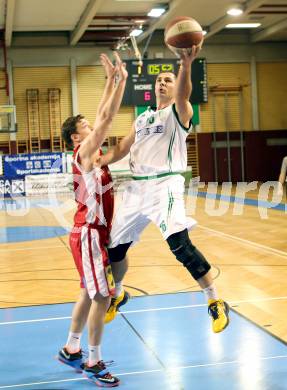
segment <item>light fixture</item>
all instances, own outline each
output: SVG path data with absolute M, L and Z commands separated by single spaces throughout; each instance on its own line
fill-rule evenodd
M 202 32 L 204 37 L 207 33 L 207 32 L 208 31 L 204 30 Z
M 129 35 L 135 37 L 136 37 L 143 33 L 143 30 L 141 29 L 136 28 L 132 30 Z
M 260 24 L 262 23 L 230 23 L 232 24 L 228 24 L 224 27 L 229 28 L 256 28 L 262 25 Z
M 234 6 L 227 10 L 227 14 L 231 16 L 238 16 L 242 14 L 243 12 L 243 7 L 241 5 L 238 5 Z
M 164 8 L 155 8 L 151 9 L 149 13 L 147 15 L 150 17 L 160 17 L 164 12 L 165 14 L 166 9 Z

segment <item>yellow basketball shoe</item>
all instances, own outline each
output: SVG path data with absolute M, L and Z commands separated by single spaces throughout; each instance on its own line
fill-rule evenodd
M 212 326 L 213 332 L 218 333 L 222 331 L 228 326 L 229 322 L 229 317 L 228 315 L 229 311 L 229 307 L 227 303 L 222 300 L 209 299 L 208 302 L 208 312 L 209 314 L 212 318 Z
M 126 304 L 130 297 L 129 293 L 127 291 L 123 290 L 121 294 L 117 297 L 111 299 L 111 303 L 108 310 L 107 311 L 104 322 L 107 323 L 111 322 L 116 316 L 118 309 L 125 304 Z

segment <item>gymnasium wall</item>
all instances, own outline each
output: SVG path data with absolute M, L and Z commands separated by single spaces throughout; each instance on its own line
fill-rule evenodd
M 13 74 L 14 101 L 16 106 L 16 110 L 18 126 L 17 140 L 23 140 L 28 138 L 27 112 L 26 97 L 26 89 L 39 89 L 40 127 L 40 138 L 43 140 L 50 138 L 50 134 L 48 102 L 48 88 L 61 88 L 61 114 L 62 118 L 66 118 L 71 112 L 70 74 L 70 70 L 69 67 L 13 67 Z
M 202 104 L 200 108 L 201 129 L 202 132 L 208 132 L 213 131 L 215 125 L 216 131 L 237 131 L 241 129 L 248 131 L 252 129 L 251 85 L 251 80 L 250 63 L 236 63 L 220 64 L 216 63 L 207 65 L 208 85 L 209 88 L 218 86 L 223 87 L 238 87 L 243 86 L 242 97 L 242 113 L 243 111 L 242 125 L 240 122 L 240 96 L 238 92 L 231 92 L 226 100 L 224 94 L 215 94 L 209 93 L 209 100 L 207 104 Z M 225 110 L 227 110 L 229 114 L 226 119 Z
M 211 144 L 207 140 L 211 138 L 211 133 L 214 129 L 224 137 L 227 130 L 235 134 L 242 128 L 246 133 L 258 133 L 257 137 L 253 138 L 253 142 L 258 142 L 258 148 L 262 147 L 263 133 L 256 130 L 274 131 L 279 130 L 286 139 L 287 120 L 286 115 L 287 109 L 285 95 L 287 76 L 287 45 L 283 43 L 250 44 L 241 40 L 232 44 L 225 43 L 220 37 L 210 44 L 205 44 L 201 55 L 207 58 L 208 66 L 208 86 L 243 86 L 242 99 L 242 124 L 240 120 L 239 95 L 235 94 L 228 97 L 227 106 L 223 95 L 219 95 L 214 98 L 210 95 L 208 104 L 201 105 L 200 111 L 201 125 L 201 132 L 198 136 L 200 168 L 200 173 L 212 170 L 205 164 L 208 160 L 207 154 L 212 152 Z M 49 139 L 49 128 L 47 94 L 47 88 L 60 88 L 62 93 L 61 98 L 61 112 L 62 120 L 72 114 L 72 105 L 70 63 L 72 58 L 76 63 L 78 112 L 82 112 L 92 123 L 95 117 L 96 109 L 104 84 L 103 71 L 98 61 L 100 50 L 94 47 L 86 48 L 69 48 L 65 47 L 43 48 L 14 48 L 8 50 L 8 58 L 13 68 L 14 99 L 17 109 L 18 131 L 17 140 L 27 139 L 27 121 L 25 92 L 27 88 L 39 88 L 40 95 L 41 140 Z M 110 136 L 122 136 L 128 133 L 134 118 L 134 107 L 122 107 L 115 121 Z M 251 84 L 252 80 L 251 73 L 252 61 L 256 62 L 258 102 L 258 128 L 254 128 L 253 121 L 254 108 L 252 104 L 253 100 Z M 172 54 L 163 46 L 149 47 L 149 56 L 153 58 L 160 55 L 171 58 Z M 7 104 L 4 90 L 0 90 L 0 104 Z M 0 135 L 0 140 L 8 141 L 9 135 Z M 272 175 L 277 176 L 278 167 L 276 162 Z M 251 176 L 258 174 L 256 169 L 250 169 Z M 227 107 L 229 114 L 227 120 L 224 111 Z M 1 143 L 0 148 L 4 151 Z
M 285 109 L 281 98 L 284 93 L 284 83 L 286 86 L 287 64 L 287 45 L 279 42 L 249 45 L 244 36 L 232 36 L 233 44 L 228 43 L 228 37 L 218 36 L 217 38 L 209 41 L 204 45 L 201 56 L 208 58 L 208 86 L 221 85 L 225 86 L 243 85 L 243 129 L 247 131 L 256 129 L 252 128 L 251 64 L 252 56 L 257 62 L 257 76 L 259 123 L 259 130 L 286 129 L 286 122 Z M 9 50 L 8 57 L 12 64 L 16 74 L 16 69 L 33 68 L 37 79 L 37 68 L 49 69 L 50 65 L 55 69 L 65 68 L 68 73 L 71 57 L 76 61 L 77 67 L 79 112 L 83 112 L 90 120 L 94 120 L 94 101 L 96 102 L 103 87 L 102 70 L 98 63 L 100 50 L 94 47 L 86 48 L 36 48 L 13 48 Z M 113 130 L 113 135 L 124 135 L 133 119 L 133 108 L 123 108 L 116 121 Z M 232 113 L 228 125 L 229 130 L 235 131 L 240 129 L 238 96 L 233 95 L 229 100 L 229 109 Z M 209 103 L 201 106 L 201 115 L 202 131 L 207 133 L 214 130 L 211 98 Z M 217 113 L 216 120 L 216 127 L 218 131 L 227 131 L 223 113 L 224 100 L 222 96 L 216 98 L 215 107 Z M 150 58 L 160 55 L 167 57 L 173 57 L 171 52 L 161 45 L 148 48 Z M 27 81 L 27 89 L 32 81 L 30 77 Z M 49 84 L 53 81 L 55 86 L 57 80 L 49 80 Z M 48 132 L 43 127 L 43 133 Z M 65 87 L 70 89 L 70 84 Z M 41 115 L 45 117 L 45 112 Z M 91 82 L 86 81 L 90 78 Z M 274 87 L 269 88 L 270 84 Z
M 8 139 L 9 139 L 9 135 L 4 133 L 0 133 L 0 148 L 4 150 L 4 152 L 8 153 L 9 149 L 10 148 L 5 147 L 5 144 Z M 4 105 L 7 104 L 6 90 L 4 89 L 0 89 L 0 105 Z M 3 70 L 0 70 L 0 86 L 3 87 L 5 86 L 5 74 Z M 2 143 L 2 142 L 4 142 L 3 146 Z
M 242 110 L 243 114 L 242 126 L 242 130 L 246 131 L 253 130 L 260 130 L 287 129 L 287 118 L 286 114 L 287 106 L 286 96 L 287 74 L 287 61 L 285 62 L 264 62 L 256 64 L 258 99 L 259 129 L 253 129 L 252 122 L 251 70 L 251 63 L 208 64 L 207 68 L 208 76 L 208 86 L 212 87 L 216 85 L 226 87 L 243 85 L 242 100 Z M 201 114 L 202 132 L 208 132 L 213 131 L 214 123 L 217 131 L 233 131 L 240 130 L 240 114 L 239 95 L 236 93 L 228 97 L 227 107 L 231 114 L 228 118 L 228 129 L 226 123 L 226 119 L 224 116 L 225 103 L 223 94 L 215 96 L 215 103 L 213 94 L 209 93 L 209 103 L 201 105 Z M 215 108 L 216 116 L 212 115 Z
M 26 88 L 38 88 L 40 96 L 40 130 L 42 139 L 49 139 L 49 125 L 47 95 L 48 88 L 61 88 L 61 115 L 63 119 L 72 114 L 71 102 L 70 69 L 66 67 L 13 67 L 14 91 L 14 99 L 17 109 L 18 132 L 17 139 L 26 139 L 27 133 Z M 287 81 L 287 62 L 280 63 L 261 63 L 257 64 L 258 101 L 259 105 L 259 122 L 261 130 L 287 129 L 286 102 L 284 98 Z M 230 63 L 226 64 L 208 64 L 208 86 L 238 86 L 243 85 L 242 100 L 243 119 L 242 123 L 244 132 L 252 130 L 251 83 L 250 63 Z M 214 97 L 210 94 L 208 103 L 201 105 L 200 115 L 202 132 L 213 132 L 215 120 L 216 131 L 240 131 L 240 116 L 239 95 L 235 93 L 227 98 L 227 107 L 223 94 Z M 78 98 L 79 112 L 83 113 L 92 123 L 95 117 L 96 108 L 103 90 L 105 80 L 102 67 L 96 66 L 77 66 Z M 122 107 L 113 125 L 111 136 L 124 136 L 129 130 L 134 118 L 134 107 Z M 1 104 L 5 104 L 5 91 L 1 90 Z M 225 117 L 224 108 L 229 109 L 228 121 Z M 7 135 L 3 134 L 1 139 L 6 139 Z
M 258 91 L 259 115 L 260 130 L 279 129 L 287 129 L 287 101 L 286 97 L 287 87 L 287 61 L 280 63 L 269 63 L 263 62 L 257 64 Z
M 70 75 L 70 68 L 66 66 L 57 67 L 55 66 L 45 67 L 13 67 L 14 98 L 17 112 L 18 131 L 16 136 L 18 141 L 28 139 L 28 124 L 26 100 L 26 89 L 39 89 L 40 125 L 40 134 L 43 147 L 49 148 L 49 143 L 43 141 L 50 139 L 50 135 L 48 97 L 48 88 L 60 88 L 61 92 L 61 119 L 62 121 L 72 114 L 71 80 Z M 104 88 L 105 79 L 102 67 L 96 65 L 92 66 L 77 66 L 78 112 L 86 116 L 92 124 L 95 119 L 97 106 Z M 127 133 L 130 129 L 134 118 L 134 107 L 122 107 L 113 124 L 110 136 L 120 136 Z M 5 100 L 5 92 L 1 90 L 3 98 L 0 104 L 7 104 L 7 100 Z M 9 140 L 9 134 L 2 134 L 3 140 Z
M 86 116 L 91 124 L 95 120 L 96 110 L 105 85 L 105 77 L 103 69 L 101 66 L 79 66 L 77 69 L 78 95 L 78 100 L 79 112 Z M 130 131 L 134 118 L 134 107 L 121 107 L 118 114 L 113 122 L 111 131 L 109 132 L 109 136 L 121 136 L 126 134 Z
M 283 157 L 287 155 L 287 131 L 276 130 L 262 132 L 258 131 L 249 131 L 243 133 L 243 139 L 244 181 L 263 181 L 278 180 Z M 199 173 L 201 181 L 210 182 L 218 181 L 219 182 L 228 182 L 228 166 L 227 162 L 228 158 L 226 145 L 226 133 L 221 132 L 216 135 L 216 142 L 220 145 L 216 148 L 217 162 L 217 181 L 215 174 L 214 145 L 212 133 L 202 133 L 198 134 L 198 145 Z M 240 133 L 235 131 L 230 133 L 230 139 L 231 147 L 230 151 L 231 163 L 231 182 L 238 182 L 242 181 L 240 138 Z

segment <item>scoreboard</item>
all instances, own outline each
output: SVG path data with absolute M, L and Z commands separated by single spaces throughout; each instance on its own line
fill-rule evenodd
M 173 59 L 158 59 L 152 60 L 143 60 L 143 66 L 139 67 L 137 60 L 130 60 L 126 61 L 127 70 L 129 75 L 122 104 L 131 106 L 155 106 L 156 104 L 154 89 L 154 84 L 157 76 L 162 72 L 172 72 L 177 74 L 181 60 Z M 206 103 L 208 100 L 207 83 L 206 60 L 203 58 L 199 58 L 194 61 L 192 65 L 192 79 L 193 89 L 191 99 L 191 103 L 195 104 Z

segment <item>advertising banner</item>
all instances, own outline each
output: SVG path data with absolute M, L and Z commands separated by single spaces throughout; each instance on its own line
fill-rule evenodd
M 73 179 L 72 174 L 50 174 L 48 175 L 29 175 L 25 177 L 25 186 L 27 195 L 32 195 L 54 193 L 68 193 L 73 191 Z
M 23 178 L 13 179 L 9 179 L 4 177 L 0 177 L 0 198 L 14 196 L 12 195 L 17 195 L 17 196 L 21 195 L 25 196 L 25 182 Z
M 3 172 L 6 178 L 10 178 L 21 177 L 28 175 L 34 175 L 56 173 L 63 173 L 64 169 L 63 168 L 63 153 L 38 153 L 36 154 L 31 154 L 9 155 L 3 156 Z
M 0 155 L 0 176 L 4 175 L 3 174 L 3 159 L 1 153 Z

